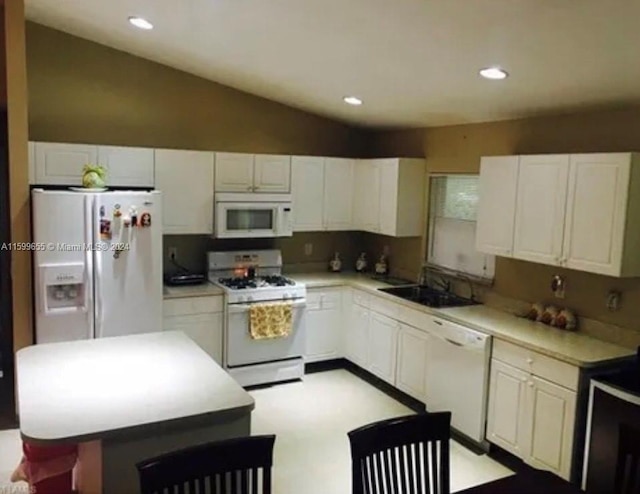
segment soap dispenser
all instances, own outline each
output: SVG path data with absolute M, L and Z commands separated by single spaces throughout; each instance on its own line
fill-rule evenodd
M 329 268 L 331 272 L 339 272 L 341 271 L 342 263 L 340 256 L 338 252 L 335 252 L 334 257 L 329 262 Z
M 365 271 L 367 267 L 367 263 L 366 254 L 365 252 L 362 252 L 356 261 L 355 270 L 360 273 Z

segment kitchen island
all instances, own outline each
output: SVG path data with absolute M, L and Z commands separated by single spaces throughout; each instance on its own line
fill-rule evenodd
M 199 347 L 181 331 L 171 331 L 100 339 L 38 345 L 20 350 L 17 354 L 17 380 L 21 433 L 23 440 L 42 446 L 75 443 L 79 445 L 79 459 L 76 471 L 77 490 L 82 494 L 118 494 L 139 492 L 136 463 L 144 459 L 178 449 L 211 441 L 249 435 L 251 413 L 254 407 L 254 399 Z

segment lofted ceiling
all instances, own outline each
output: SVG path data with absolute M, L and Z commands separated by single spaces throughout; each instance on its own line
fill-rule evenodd
M 305 110 L 360 125 L 392 127 L 444 125 L 495 120 L 595 107 L 640 103 L 640 1 L 632 0 L 134 0 L 26 0 L 27 16 L 30 20 L 252 93 Z M 504 81 L 488 81 L 478 76 L 480 67 L 502 65 L 511 75 Z M 146 32 L 131 26 L 126 19 L 134 14 L 153 22 L 155 29 Z M 346 105 L 341 99 L 349 94 L 363 98 L 364 104 L 358 107 Z

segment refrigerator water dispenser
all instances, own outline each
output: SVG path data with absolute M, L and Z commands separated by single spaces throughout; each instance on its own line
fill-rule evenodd
M 44 290 L 43 299 L 43 305 L 42 309 L 45 314 L 65 313 L 72 311 L 87 311 L 88 293 L 86 285 L 85 266 L 83 263 L 69 263 L 67 264 L 46 264 L 40 266 L 40 274 L 43 281 L 42 286 Z

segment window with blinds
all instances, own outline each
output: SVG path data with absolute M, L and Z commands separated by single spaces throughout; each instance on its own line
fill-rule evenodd
M 439 175 L 431 177 L 430 184 L 429 233 L 428 263 L 442 268 L 463 274 L 485 279 L 489 281 L 493 279 L 495 270 L 495 257 L 477 252 L 475 246 L 476 219 L 478 200 L 478 175 Z

